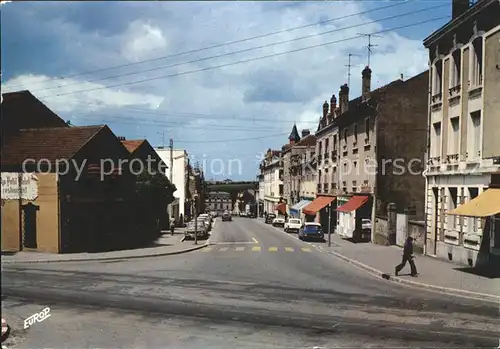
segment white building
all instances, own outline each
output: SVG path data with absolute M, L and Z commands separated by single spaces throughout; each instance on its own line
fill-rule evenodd
M 205 202 L 206 211 L 210 212 L 215 211 L 220 216 L 226 211 L 232 211 L 232 201 L 231 194 L 226 192 L 210 192 L 207 196 Z
M 179 220 L 181 214 L 185 218 L 186 193 L 187 179 L 188 174 L 186 170 L 188 163 L 188 155 L 186 151 L 182 149 L 173 149 L 172 152 L 169 148 L 157 147 L 155 150 L 166 165 L 166 166 L 170 167 L 171 152 L 173 155 L 173 168 L 172 166 L 173 181 L 170 177 L 170 168 L 165 171 L 168 178 L 175 186 L 177 190 L 174 193 L 175 200 L 171 205 L 172 215 L 175 220 Z
M 264 178 L 264 211 L 268 213 L 275 213 L 286 214 L 286 203 L 280 203 L 283 199 L 283 169 L 282 152 L 277 150 L 268 150 L 265 158 L 262 162 L 260 168 Z
M 492 176 L 500 170 L 500 101 L 499 97 L 500 83 L 499 55 L 500 51 L 500 16 L 487 15 L 500 12 L 500 2 L 492 0 L 479 1 L 470 6 L 468 2 L 453 0 L 453 19 L 426 38 L 423 43 L 429 51 L 430 80 L 429 119 L 429 135 L 430 139 L 429 158 L 426 170 L 427 185 L 426 189 L 427 199 L 426 211 L 427 221 L 426 254 L 468 265 L 482 264 L 485 259 L 492 259 L 493 255 L 500 256 L 500 232 L 484 228 L 489 219 L 480 211 L 481 205 L 477 204 L 485 190 L 492 194 Z M 493 218 L 494 200 L 489 199 L 488 212 Z M 461 214 L 450 212 L 462 205 Z M 499 207 L 496 219 L 500 222 Z M 474 199 L 474 205 L 467 204 Z M 476 206 L 473 211 L 469 206 Z

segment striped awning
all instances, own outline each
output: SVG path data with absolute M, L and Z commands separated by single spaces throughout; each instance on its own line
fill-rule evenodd
M 311 203 L 311 201 L 307 200 L 301 200 L 301 201 L 294 205 L 290 208 L 290 211 L 298 212 L 304 207 Z

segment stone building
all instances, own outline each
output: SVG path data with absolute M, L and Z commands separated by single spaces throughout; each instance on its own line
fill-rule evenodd
M 232 199 L 230 193 L 218 191 L 219 192 L 209 192 L 205 197 L 205 209 L 209 212 L 216 212 L 219 216 L 223 214 L 225 210 L 232 211 Z
M 289 143 L 284 145 L 282 148 L 283 156 L 283 197 L 287 205 L 287 212 L 289 212 L 289 207 L 295 203 L 296 196 L 293 195 L 294 190 L 296 190 L 297 184 L 296 176 L 293 176 L 291 170 L 291 159 L 293 152 L 294 145 L 300 141 L 300 137 L 295 123 L 294 125 L 288 139 L 289 139 Z
M 426 254 L 468 265 L 476 265 L 500 255 L 500 221 L 497 229 L 485 230 L 485 226 L 495 222 L 494 216 L 487 217 L 496 210 L 491 187 L 492 177 L 500 168 L 500 37 L 500 4 L 498 0 L 483 0 L 472 3 L 453 0 L 452 19 L 424 40 L 424 46 L 428 49 L 430 70 L 429 133 L 428 161 L 426 169 L 426 206 L 427 220 Z M 489 196 L 486 214 L 483 205 L 479 203 L 485 195 Z M 454 215 L 449 213 L 462 204 L 464 208 L 456 210 Z
M 286 214 L 286 205 L 284 197 L 283 172 L 283 165 L 282 152 L 279 150 L 274 150 L 268 149 L 265 157 L 260 165 L 261 174 L 264 176 L 264 204 L 263 211 L 269 213 L 273 213 Z

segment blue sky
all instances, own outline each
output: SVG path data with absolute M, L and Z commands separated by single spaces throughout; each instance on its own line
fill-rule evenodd
M 358 38 L 297 52 L 214 69 L 210 67 L 355 37 L 360 33 L 372 33 L 451 14 L 451 1 L 414 1 L 258 2 L 16 2 L 2 4 L 2 92 L 28 89 L 62 117 L 75 125 L 108 124 L 116 134 L 131 139 L 146 138 L 155 146 L 172 137 L 176 148 L 185 148 L 194 160 L 205 160 L 208 178 L 254 179 L 260 154 L 269 148 L 280 148 L 286 141 L 295 121 L 300 129 L 316 130 L 323 103 L 347 81 L 347 60 L 349 52 L 353 55 L 350 99 L 360 95 L 361 71 L 366 63 L 366 38 Z M 427 69 L 427 54 L 422 45 L 422 39 L 445 23 L 447 18 L 407 28 L 387 31 L 373 39 L 372 72 L 372 87 L 376 88 L 398 78 L 402 72 L 408 78 Z M 351 17 L 257 39 L 162 59 L 157 58 L 318 22 L 343 16 Z M 216 56 L 317 33 L 335 30 L 334 32 L 220 57 Z M 242 165 L 240 174 L 235 165 L 229 174 L 229 159 L 238 159 Z M 413 14 L 389 20 L 380 19 L 407 13 Z M 210 169 L 211 159 L 221 159 L 215 167 Z M 382 10 L 374 9 L 392 6 Z

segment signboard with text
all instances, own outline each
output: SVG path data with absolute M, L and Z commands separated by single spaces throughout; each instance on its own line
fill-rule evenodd
M 21 197 L 22 199 L 29 200 L 35 200 L 38 196 L 38 179 L 35 174 L 29 173 L 22 173 L 22 174 L 11 172 L 1 172 L 1 200 L 17 200 Z M 21 179 L 21 188 L 18 186 Z

